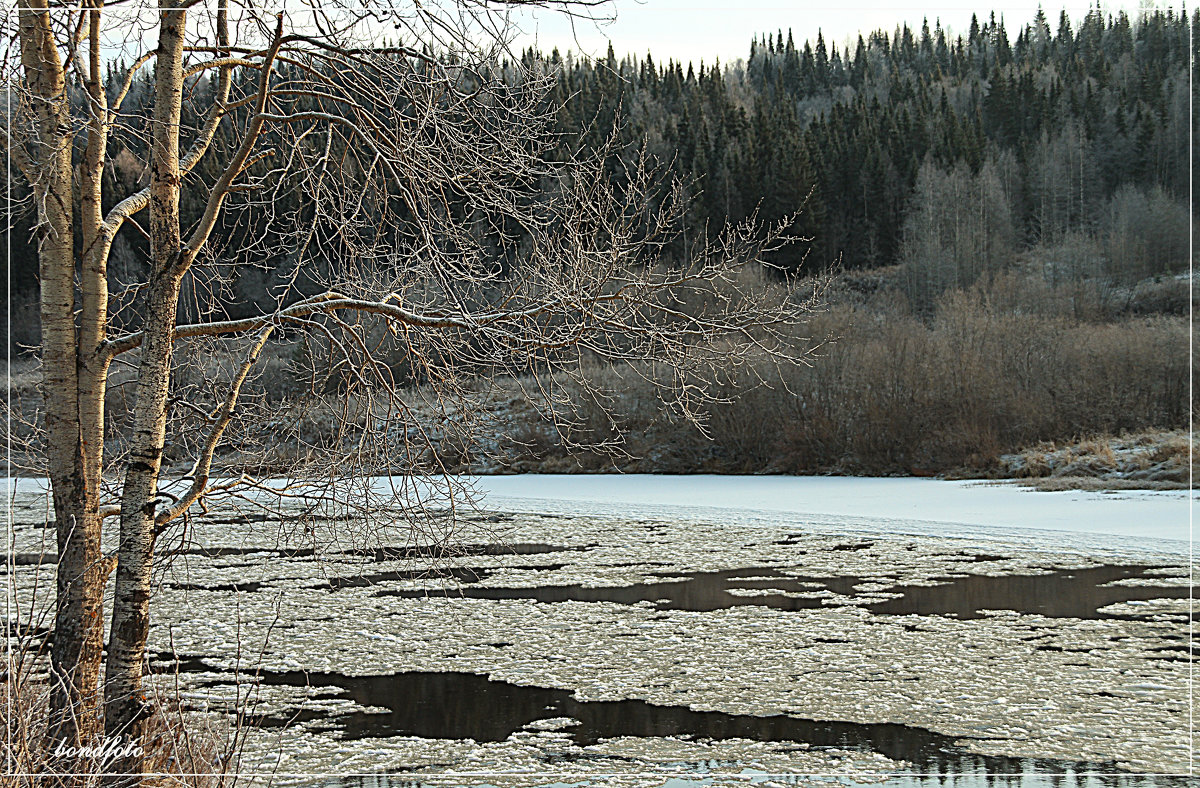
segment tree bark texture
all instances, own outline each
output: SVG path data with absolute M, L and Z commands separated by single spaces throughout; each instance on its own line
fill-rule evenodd
M 82 446 L 78 398 L 77 337 L 75 299 L 71 153 L 72 136 L 64 72 L 55 44 L 45 0 L 30 0 L 19 7 L 19 29 L 22 62 L 34 120 L 28 153 L 37 166 L 33 192 L 37 202 L 43 362 L 48 465 L 53 497 L 58 555 L 55 630 L 51 659 L 52 684 L 51 750 L 60 742 L 72 747 L 92 740 L 99 730 L 99 678 L 103 641 L 102 609 L 104 577 L 102 570 L 97 489 L 88 483 Z
M 145 338 L 141 350 L 129 460 L 123 484 L 116 582 L 105 681 L 105 733 L 140 740 L 148 710 L 142 687 L 144 652 L 150 624 L 149 605 L 157 507 L 157 486 L 162 460 L 176 311 L 182 275 L 179 211 L 180 169 L 178 138 L 183 85 L 182 66 L 186 12 L 180 9 L 161 10 L 151 163 L 150 225 L 152 267 L 145 308 Z M 125 786 L 140 784 L 145 758 L 139 752 L 114 761 L 108 770 L 117 777 L 110 782 Z

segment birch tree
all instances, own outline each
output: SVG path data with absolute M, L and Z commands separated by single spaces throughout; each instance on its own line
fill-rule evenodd
M 913 307 L 927 312 L 941 293 L 950 288 L 967 288 L 981 278 L 997 275 L 1010 262 L 1013 246 L 1013 229 L 1009 205 L 996 164 L 989 160 L 974 174 L 962 163 L 946 173 L 928 159 L 919 171 L 901 246 L 901 259 L 904 265 L 905 288 Z
M 411 402 L 424 395 L 469 428 L 472 397 L 481 380 L 519 379 L 567 441 L 579 439 L 556 375 L 579 374 L 587 396 L 604 399 L 580 373 L 590 364 L 618 365 L 647 377 L 679 412 L 693 415 L 720 390 L 719 377 L 761 362 L 790 363 L 805 355 L 794 330 L 810 306 L 770 279 L 744 275 L 787 238 L 788 223 L 763 228 L 752 221 L 680 244 L 685 188 L 663 182 L 645 157 L 614 163 L 602 155 L 560 155 L 571 147 L 551 134 L 553 73 L 538 63 L 500 67 L 507 40 L 504 5 L 328 1 L 274 13 L 238 0 L 163 0 L 153 9 L 87 0 L 80 7 L 19 0 L 7 37 L 20 56 L 9 64 L 8 152 L 32 191 L 40 265 L 45 472 L 51 483 L 59 556 L 51 677 L 54 689 L 51 743 L 85 744 L 102 735 L 138 738 L 146 716 L 143 682 L 156 544 L 217 499 L 268 489 L 262 471 L 288 478 L 269 492 L 302 488 L 318 498 L 336 493 L 336 477 L 399 473 L 411 477 L 444 471 Z M 279 335 L 305 336 L 326 355 L 302 401 L 328 406 L 331 439 L 282 454 L 270 436 L 298 402 L 271 403 L 251 393 L 264 349 Z M 258 312 L 233 314 L 223 305 L 232 278 L 267 259 L 273 265 L 273 303 Z M 115 145 L 127 153 L 131 139 L 148 148 L 144 185 L 128 193 L 110 192 Z M 136 280 L 119 280 L 107 267 L 115 241 L 149 240 Z M 106 414 L 111 372 L 116 364 L 137 369 L 127 410 Z M 128 96 L 147 78 L 152 88 L 149 117 L 123 109 Z M 143 757 L 132 753 L 109 767 L 135 784 L 144 770 Z M 164 454 L 189 460 L 181 478 L 163 474 Z M 111 577 L 113 596 L 105 660 L 103 599 Z M 228 374 L 187 374 L 202 357 Z M 106 521 L 117 524 L 114 544 L 102 541 Z

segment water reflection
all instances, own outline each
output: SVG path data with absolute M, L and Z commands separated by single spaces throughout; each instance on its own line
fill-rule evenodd
M 980 618 L 988 610 L 1009 610 L 1052 617 L 1094 619 L 1103 617 L 1099 609 L 1118 602 L 1189 598 L 1188 586 L 1141 586 L 1107 585 L 1115 580 L 1146 578 L 1153 565 L 1125 565 L 1060 570 L 1038 575 L 961 575 L 932 586 L 897 585 L 884 590 L 899 597 L 866 604 L 871 613 L 894 615 L 943 615 L 966 619 Z M 622 604 L 653 603 L 660 609 L 706 612 L 740 606 L 764 606 L 782 610 L 822 609 L 829 606 L 814 590 L 853 597 L 856 585 L 880 579 L 847 576 L 813 577 L 785 574 L 775 568 L 754 568 L 708 572 L 671 573 L 665 581 L 614 587 L 587 587 L 576 585 L 554 585 L 520 588 L 476 587 L 430 590 L 384 589 L 377 595 L 410 598 L 443 595 L 485 599 L 531 599 L 548 603 L 571 601 L 602 601 Z M 810 595 L 798 597 L 775 593 L 747 596 L 732 594 L 738 590 L 769 590 Z
M 731 595 L 730 589 L 776 589 L 782 591 L 811 593 L 826 588 L 845 594 L 853 593 L 853 585 L 861 581 L 857 578 L 809 578 L 783 574 L 773 568 L 753 568 L 696 573 L 671 573 L 663 577 L 681 577 L 685 579 L 611 587 L 587 587 L 576 585 L 553 585 L 521 588 L 469 587 L 440 590 L 389 589 L 380 591 L 377 595 L 410 598 L 443 595 L 487 599 L 533 599 L 540 602 L 588 601 L 605 601 L 623 604 L 654 603 L 661 609 L 700 611 L 705 612 L 745 605 L 767 606 L 788 610 L 823 608 L 820 597 L 792 597 L 770 593 L 751 597 Z
M 885 784 L 899 786 L 1061 786 L 1071 788 L 1185 785 L 1187 781 L 1120 774 L 1114 764 L 975 755 L 954 743 L 963 740 L 920 728 L 888 723 L 870 724 L 816 721 L 778 715 L 765 717 L 692 710 L 685 707 L 661 706 L 635 700 L 583 702 L 566 690 L 516 685 L 473 674 L 417 672 L 375 676 L 351 677 L 332 673 L 264 672 L 263 682 L 274 685 L 336 687 L 340 696 L 362 705 L 388 709 L 382 713 L 354 712 L 330 717 L 324 729 L 347 739 L 407 736 L 500 742 L 537 719 L 570 717 L 578 722 L 564 729 L 578 746 L 586 746 L 613 737 L 689 737 L 714 740 L 741 738 L 758 741 L 807 743 L 814 749 L 829 748 L 881 753 L 894 760 L 906 760 L 913 766 Z M 359 788 L 399 788 L 407 778 L 380 776 L 355 777 L 328 784 Z M 738 764 L 680 764 L 679 772 L 715 771 L 742 772 Z M 553 764 L 569 773 L 570 761 Z
M 1095 619 L 1103 617 L 1099 609 L 1115 603 L 1159 599 L 1189 598 L 1189 588 L 1185 586 L 1140 586 L 1106 585 L 1114 581 L 1147 577 L 1152 565 L 1124 565 L 1061 570 L 1039 575 L 964 576 L 952 579 L 944 585 L 901 587 L 889 590 L 903 593 L 902 597 L 869 606 L 872 612 L 901 615 L 949 615 L 964 619 L 979 618 L 983 610 L 1009 610 L 1052 617 Z

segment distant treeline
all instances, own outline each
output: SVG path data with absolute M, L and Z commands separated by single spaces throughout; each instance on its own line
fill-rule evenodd
M 1106 17 L 1098 8 L 1074 24 L 1063 12 L 1053 27 L 1041 12 L 1012 37 L 994 14 L 953 38 L 938 24 L 859 36 L 851 52 L 828 44 L 821 35 L 800 45 L 782 30 L 751 41 L 748 59 L 732 64 L 661 64 L 652 57 L 596 60 L 527 51 L 521 65 L 559 75 L 551 101 L 562 103 L 556 121 L 563 152 L 579 146 L 597 148 L 615 134 L 619 153 L 612 157 L 610 176 L 619 184 L 628 159 L 643 146 L 668 172 L 688 180 L 695 195 L 688 218 L 690 236 L 756 215 L 768 222 L 802 210 L 797 232 L 813 240 L 779 251 L 774 262 L 792 271 L 839 262 L 848 269 L 907 263 L 910 296 L 919 307 L 950 286 L 963 287 L 1035 246 L 1049 252 L 1063 275 L 1113 275 L 1129 280 L 1186 266 L 1188 127 L 1188 24 L 1200 28 L 1200 11 L 1190 19 L 1172 10 Z M 270 228 L 228 222 L 214 248 L 236 249 L 244 232 L 265 255 L 253 265 L 238 265 L 220 285 L 223 310 L 234 316 L 256 306 L 293 257 L 289 249 L 263 241 Z M 130 132 L 110 148 L 106 201 L 111 205 L 146 181 L 146 137 L 136 131 L 152 112 L 151 73 L 136 78 L 122 110 Z M 36 218 L 18 183 L 11 249 L 14 341 L 27 346 L 36 342 L 36 255 L 31 233 Z M 148 255 L 145 238 L 128 231 L 116 242 L 109 271 L 116 288 L 137 278 Z M 191 176 L 210 181 L 234 147 L 219 133 L 213 152 Z M 284 190 L 275 200 L 275 210 L 303 221 L 305 213 L 301 192 Z M 201 79 L 191 86 L 184 114 L 204 106 L 209 84 Z M 496 242 L 505 271 L 520 263 L 519 248 Z M 116 91 L 124 77 L 124 63 L 109 65 L 110 91 Z M 182 205 L 185 224 L 202 210 L 200 200 Z M 510 62 L 498 75 L 511 80 L 521 71 Z
M 950 38 L 938 24 L 859 36 L 852 51 L 841 51 L 821 37 L 797 45 L 790 30 L 752 41 L 748 60 L 731 65 L 657 64 L 652 58 L 616 60 L 611 50 L 606 61 L 566 60 L 561 82 L 563 131 L 591 126 L 595 141 L 602 139 L 620 113 L 628 122 L 622 136 L 631 147 L 646 138 L 655 153 L 695 180 L 698 195 L 693 219 L 715 225 L 741 220 L 758 207 L 761 219 L 772 220 L 803 207 L 802 230 L 814 243 L 795 247 L 778 261 L 793 268 L 807 251 L 809 263 L 825 264 L 837 259 L 851 269 L 901 262 L 906 223 L 924 162 L 947 175 L 963 166 L 976 175 L 990 163 L 1010 212 L 1013 241 L 1021 245 L 1057 243 L 1066 233 L 1095 231 L 1109 219 L 1110 200 L 1128 186 L 1147 196 L 1161 192 L 1185 208 L 1187 196 L 1188 128 L 1188 19 L 1171 11 L 1105 17 L 1095 9 L 1074 25 L 1063 11 L 1053 30 L 1043 13 L 1017 31 L 1015 42 L 993 13 L 982 25 L 974 16 L 967 34 Z

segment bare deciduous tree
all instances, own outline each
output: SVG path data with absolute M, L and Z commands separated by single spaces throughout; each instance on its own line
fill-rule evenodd
M 575 154 L 552 132 L 554 75 L 536 63 L 504 65 L 504 12 L 473 0 L 403 7 L 391 2 L 322 3 L 276 14 L 233 0 L 208 8 L 192 0 L 164 0 L 156 10 L 85 0 L 82 8 L 20 0 L 9 40 L 21 53 L 6 75 L 15 95 L 7 116 L 12 158 L 34 193 L 40 261 L 45 471 L 52 483 L 59 554 L 53 666 L 53 736 L 75 745 L 106 734 L 138 737 L 145 717 L 142 685 L 156 544 L 217 498 L 267 492 L 320 500 L 338 490 L 338 479 L 397 474 L 407 480 L 444 471 L 427 418 L 414 414 L 421 397 L 470 437 L 481 380 L 518 380 L 567 442 L 584 441 L 559 383 L 563 374 L 579 376 L 585 395 L 618 408 L 620 402 L 586 385 L 588 364 L 617 364 L 646 377 L 685 415 L 714 398 L 720 377 L 762 361 L 793 361 L 805 354 L 793 330 L 808 310 L 785 286 L 754 274 L 765 252 L 786 241 L 786 227 L 737 226 L 716 238 L 683 237 L 684 189 L 664 184 L 646 159 Z M 309 389 L 281 400 L 255 385 L 263 353 L 279 336 L 304 339 L 297 363 L 310 372 Z M 257 269 L 271 282 L 272 304 L 228 307 L 239 277 Z M 111 194 L 115 158 L 129 174 L 135 141 L 148 151 L 140 189 Z M 137 369 L 127 409 L 105 413 L 114 364 Z M 108 270 L 115 241 L 146 236 L 149 258 Z M 329 417 L 324 437 L 284 441 L 303 410 Z M 100 683 L 104 590 L 116 565 L 104 683 Z M 102 549 L 103 523 L 120 519 L 115 552 Z M 148 79 L 147 114 L 123 108 Z M 133 754 L 111 765 L 116 772 L 142 773 L 143 759 Z M 186 457 L 191 468 L 179 479 L 162 470 Z

